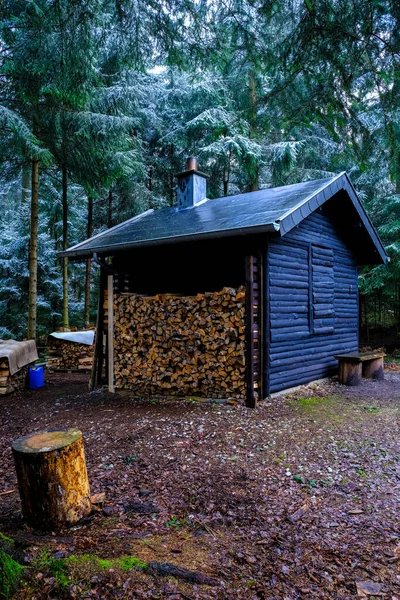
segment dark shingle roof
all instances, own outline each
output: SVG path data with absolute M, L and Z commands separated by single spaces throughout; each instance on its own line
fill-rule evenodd
M 343 189 L 347 191 L 360 217 L 383 261 L 387 261 L 385 251 L 346 174 L 342 173 L 330 178 L 317 180 L 204 201 L 188 209 L 168 208 L 154 211 L 150 210 L 68 249 L 59 255 L 74 258 L 89 258 L 95 253 L 102 255 L 109 255 L 119 250 L 184 241 L 193 241 L 202 239 L 267 232 L 277 232 L 284 235 L 336 193 Z

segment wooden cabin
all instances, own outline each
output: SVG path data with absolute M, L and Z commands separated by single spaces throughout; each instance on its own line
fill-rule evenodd
M 206 178 L 189 159 L 186 171 L 178 175 L 177 207 L 148 211 L 60 253 L 74 260 L 93 258 L 101 267 L 101 284 L 96 351 L 97 381 L 107 380 L 110 389 L 130 389 L 139 394 L 220 397 L 243 396 L 250 407 L 272 393 L 333 374 L 338 367 L 334 355 L 358 350 L 358 265 L 386 263 L 387 255 L 346 173 L 324 179 L 214 199 L 206 198 Z M 103 374 L 103 339 L 107 339 L 106 368 Z

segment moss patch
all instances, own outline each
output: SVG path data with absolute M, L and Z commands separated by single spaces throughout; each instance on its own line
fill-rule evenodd
M 29 569 L 31 590 L 32 595 L 38 584 L 35 578 L 35 574 L 39 572 L 46 576 L 52 576 L 55 580 L 52 590 L 55 593 L 63 594 L 68 589 L 71 584 L 78 585 L 83 589 L 89 588 L 91 578 L 100 574 L 100 573 L 111 569 L 115 571 L 127 571 L 134 569 L 144 571 L 148 564 L 135 556 L 125 555 L 117 558 L 105 559 L 93 554 L 71 555 L 65 558 L 55 558 L 51 556 L 49 548 L 43 548 L 32 562 Z M 0 592 L 0 600 L 4 598 Z M 21 565 L 17 565 L 22 569 Z
M 143 562 L 139 558 L 132 556 L 124 556 L 120 558 L 114 560 L 115 565 L 120 569 L 124 571 L 130 570 L 134 568 L 139 569 L 144 569 L 147 567 L 147 563 Z
M 100 572 L 112 569 L 123 571 L 128 571 L 132 569 L 138 569 L 143 570 L 147 567 L 147 563 L 134 556 L 123 556 L 118 558 L 108 559 L 104 559 L 92 554 L 72 555 L 66 558 L 57 559 L 51 556 L 47 548 L 32 565 L 32 572 L 38 571 L 47 572 L 56 579 L 55 587 L 60 590 L 65 590 L 71 584 L 88 582 L 91 578 Z
M 8 599 L 16 589 L 22 576 L 24 569 L 24 567 L 18 563 L 5 552 L 0 549 L 0 598 Z
M 10 538 L 9 538 L 0 532 L 0 546 L 2 547 L 6 546 L 11 548 L 14 544 L 13 540 Z
M 103 559 L 91 554 L 86 554 L 82 555 L 71 555 L 70 557 L 63 559 L 59 559 L 66 567 L 70 566 L 76 568 L 83 567 L 93 569 L 97 571 L 106 570 L 112 568 L 116 568 L 125 571 L 135 568 L 142 569 L 146 568 L 147 564 L 134 556 L 124 556 L 112 559 Z
M 302 398 L 302 397 L 295 400 L 291 400 L 290 403 L 292 406 L 296 406 L 306 411 L 313 411 L 318 409 L 322 407 L 326 407 L 332 404 L 336 400 L 335 396 L 325 396 L 323 397 L 313 396 L 311 397 L 306 397 Z
M 340 402 L 340 397 L 333 395 L 327 396 L 317 396 L 294 398 L 290 398 L 288 402 L 293 408 L 297 408 L 305 415 L 307 415 L 318 421 L 329 421 L 337 425 L 343 423 L 348 416 L 348 407 L 344 407 Z

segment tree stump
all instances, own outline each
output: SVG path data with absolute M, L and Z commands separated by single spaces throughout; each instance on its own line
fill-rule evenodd
M 56 529 L 73 524 L 91 512 L 90 493 L 85 461 L 82 433 L 76 429 L 40 431 L 13 441 L 12 448 L 17 475 L 23 515 L 28 523 L 32 527 L 45 530 Z

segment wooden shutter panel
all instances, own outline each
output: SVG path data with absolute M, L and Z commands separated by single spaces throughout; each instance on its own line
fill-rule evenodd
M 313 245 L 312 248 L 312 297 L 313 325 L 314 333 L 321 334 L 334 333 L 334 268 L 333 270 L 334 261 L 333 250 L 330 248 L 325 248 Z

